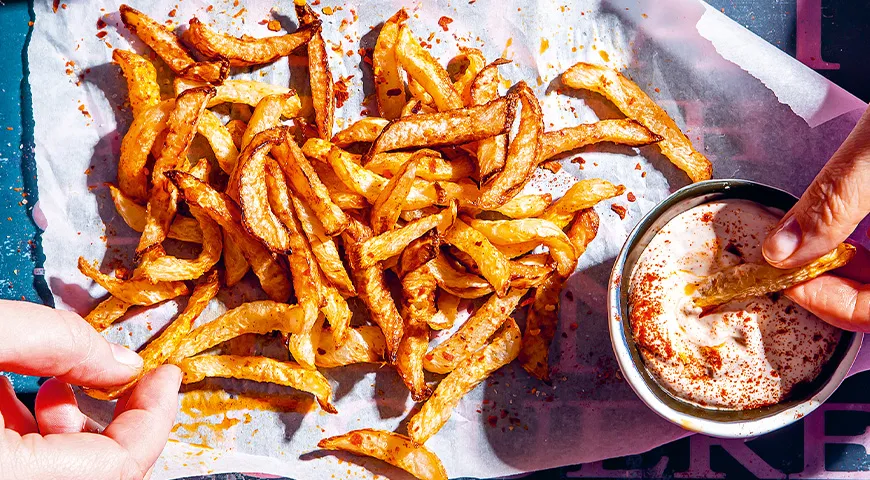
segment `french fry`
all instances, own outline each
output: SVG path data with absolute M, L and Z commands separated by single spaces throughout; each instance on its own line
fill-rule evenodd
M 501 297 L 506 294 L 510 284 L 510 260 L 499 252 L 484 234 L 473 228 L 461 220 L 456 218 L 451 228 L 444 235 L 445 241 L 471 256 L 480 268 L 481 273 L 494 288 L 496 293 Z
M 426 149 L 422 149 L 415 152 L 387 152 L 374 155 L 365 168 L 381 175 L 389 174 L 395 176 L 399 169 L 412 157 L 416 157 L 417 175 L 421 179 L 431 181 L 456 181 L 470 178 L 475 172 L 475 165 L 471 159 L 464 157 L 449 161 L 442 158 L 438 152 Z
M 429 265 L 430 270 L 437 282 L 439 287 L 457 298 L 480 298 L 494 291 L 491 284 L 482 278 L 474 274 L 460 271 L 452 266 L 445 255 L 441 253 Z
M 194 280 L 201 277 L 217 263 L 220 259 L 223 246 L 221 229 L 218 224 L 212 220 L 206 212 L 196 207 L 191 207 L 190 212 L 199 223 L 203 238 L 201 253 L 194 259 L 182 259 L 172 256 L 161 256 L 142 265 L 144 274 L 151 282 L 185 280 Z
M 409 243 L 399 256 L 397 265 L 395 270 L 399 278 L 403 278 L 408 274 L 423 267 L 438 256 L 440 250 L 441 240 L 441 236 L 435 229 L 427 231 L 427 233 Z
M 138 375 L 132 380 L 121 386 L 104 389 L 84 389 L 85 393 L 94 398 L 106 400 L 115 399 L 127 391 L 136 384 L 141 377 L 166 362 L 177 347 L 189 333 L 193 324 L 217 293 L 220 287 L 219 277 L 216 271 L 212 271 L 200 284 L 195 287 L 182 313 L 176 318 L 162 331 L 158 337 L 150 342 L 139 353 L 143 360 L 143 366 Z
M 356 291 L 339 254 L 336 244 L 331 237 L 327 235 L 322 225 L 310 207 L 296 197 L 291 197 L 295 212 L 310 243 L 312 251 L 324 275 L 339 291 L 343 296 L 348 297 L 356 296 Z
M 434 103 L 440 111 L 459 109 L 463 107 L 461 95 L 454 89 L 446 70 L 416 41 L 408 25 L 400 25 L 395 50 L 397 60 L 408 75 L 420 83 L 423 87 L 432 97 Z
M 514 97 L 500 97 L 486 104 L 444 112 L 409 116 L 394 120 L 384 128 L 363 158 L 363 163 L 367 164 L 375 154 L 404 148 L 462 144 L 487 138 L 507 132 L 510 126 L 515 106 Z
M 512 219 L 519 219 L 540 216 L 549 207 L 552 202 L 552 195 L 548 193 L 546 194 L 533 194 L 517 196 L 494 210 Z
M 78 258 L 78 267 L 82 274 L 90 278 L 119 300 L 134 305 L 151 305 L 186 294 L 190 291 L 182 281 L 164 282 L 154 284 L 145 278 L 136 276 L 127 280 L 123 280 L 104 274 L 94 265 L 86 261 L 82 256 Z
M 456 217 L 457 208 L 455 201 L 450 208 L 444 209 L 440 212 L 409 223 L 403 227 L 363 240 L 358 249 L 360 268 L 369 268 L 399 253 L 413 241 L 432 229 L 437 228 L 440 233 L 449 229 Z
M 560 228 L 566 227 L 576 212 L 594 206 L 601 201 L 621 195 L 625 191 L 625 187 L 621 185 L 614 185 L 606 180 L 598 179 L 583 179 L 572 185 L 564 195 L 551 204 L 540 218 L 554 223 Z
M 459 311 L 458 307 L 461 300 L 460 298 L 445 291 L 441 291 L 437 293 L 437 309 L 436 314 L 429 319 L 429 327 L 434 330 L 446 330 L 453 327 L 458 317 Z
M 510 244 L 532 242 L 545 245 L 549 248 L 549 252 L 557 264 L 557 269 L 560 275 L 567 276 L 573 272 L 577 263 L 577 255 L 569 238 L 557 225 L 547 220 L 539 219 L 521 219 L 519 220 L 474 220 L 470 222 L 471 227 L 483 233 L 490 242 L 497 244 Z
M 122 23 L 146 44 L 153 49 L 156 54 L 162 58 L 173 72 L 182 77 L 204 82 L 220 84 L 227 76 L 229 72 L 229 63 L 223 59 L 212 62 L 195 62 L 181 44 L 175 34 L 166 27 L 140 12 L 124 4 L 119 7 Z
M 226 312 L 217 318 L 196 328 L 188 334 L 172 353 L 168 362 L 177 364 L 184 359 L 198 354 L 221 343 L 244 334 L 266 334 L 276 330 L 286 334 L 299 333 L 302 329 L 304 321 L 302 308 L 297 305 L 292 305 L 268 300 L 248 302 Z
M 237 284 L 243 278 L 250 268 L 248 263 L 239 247 L 225 229 L 222 229 L 223 235 L 223 255 L 224 267 L 226 271 L 226 277 L 225 281 L 227 286 L 231 287 Z
M 467 358 L 475 354 L 511 315 L 527 292 L 527 289 L 510 289 L 506 295 L 502 297 L 492 295 L 456 332 L 425 355 L 423 365 L 426 370 L 435 373 L 447 373 L 454 370 Z
M 156 71 L 152 63 L 143 57 L 132 52 L 115 49 L 111 58 L 119 65 L 127 81 L 129 99 L 134 118 L 143 111 L 159 104 L 161 100 Z
M 282 115 L 286 118 L 295 118 L 302 109 L 301 103 L 295 91 L 289 88 L 256 81 L 238 79 L 240 80 L 226 80 L 222 84 L 215 86 L 216 94 L 209 102 L 208 107 L 212 107 L 224 103 L 238 103 L 256 107 L 263 98 L 270 95 L 293 95 L 285 103 Z M 175 85 L 176 93 L 179 94 L 188 89 L 198 87 L 201 83 L 189 81 L 182 79 L 176 79 Z
M 632 146 L 640 146 L 647 145 L 661 141 L 662 137 L 654 133 L 635 120 L 629 119 L 618 119 L 614 120 L 602 120 L 594 123 L 578 125 L 544 133 L 541 142 L 541 153 L 539 157 L 539 163 L 562 153 L 596 143 L 609 142 Z
M 209 110 L 204 110 L 200 118 L 198 125 L 198 132 L 206 138 L 214 153 L 219 165 L 223 171 L 229 174 L 234 170 L 239 153 L 238 149 L 234 143 L 232 135 L 228 128 L 222 124 L 218 116 Z
M 285 301 L 289 296 L 291 287 L 283 267 L 262 244 L 247 233 L 241 225 L 241 212 L 227 195 L 216 191 L 208 185 L 201 182 L 193 176 L 181 171 L 171 171 L 166 174 L 181 192 L 187 202 L 203 208 L 233 239 L 260 280 L 261 285 L 269 297 L 276 301 Z
M 577 212 L 566 233 L 574 246 L 578 258 L 582 256 L 588 245 L 596 237 L 599 226 L 599 217 L 593 208 L 588 208 Z
M 435 314 L 435 293 L 437 284 L 427 267 L 424 265 L 404 275 L 402 279 L 403 314 L 405 319 L 404 334 L 398 348 L 396 366 L 400 376 L 412 395 L 412 399 L 416 402 L 423 401 L 431 395 L 431 388 L 425 383 L 424 368 L 424 356 L 428 348 L 429 339 L 428 323 Z
M 143 110 L 134 119 L 127 133 L 122 140 L 118 165 L 118 184 L 121 191 L 136 202 L 146 204 L 149 197 L 149 180 L 148 169 L 145 168 L 148 160 L 148 155 L 161 132 L 166 129 L 166 122 L 175 106 L 175 99 L 164 101 L 155 106 Z
M 213 87 L 202 87 L 186 91 L 177 97 L 174 110 L 170 114 L 167 123 L 168 132 L 160 157 L 156 159 L 152 174 L 152 189 L 146 210 L 146 224 L 136 250 L 136 258 L 141 258 L 143 254 L 160 245 L 166 237 L 168 230 L 177 210 L 177 191 L 164 175 L 167 171 L 179 168 L 186 168 L 186 158 L 189 147 L 196 133 L 199 120 L 207 102 L 216 93 Z
M 111 296 L 99 304 L 87 314 L 84 318 L 97 332 L 102 332 L 123 316 L 132 305 L 132 304 L 113 296 Z
M 471 91 L 473 83 L 485 66 L 486 62 L 485 58 L 480 50 L 466 47 L 460 47 L 460 54 L 456 57 L 469 62 L 459 78 L 457 78 L 453 84 L 454 89 L 459 93 L 465 106 L 472 106 L 476 104 L 473 99 Z
M 302 28 L 291 34 L 261 38 L 253 38 L 246 36 L 240 38 L 214 31 L 201 22 L 196 18 L 192 18 L 189 23 L 186 40 L 198 51 L 206 57 L 214 59 L 227 59 L 231 67 L 240 67 L 265 64 L 273 62 L 282 57 L 290 55 L 293 51 L 310 40 L 313 33 L 313 28 Z
M 508 135 L 505 133 L 478 141 L 477 155 L 479 178 L 482 184 L 487 182 L 495 174 L 500 172 L 504 167 L 507 155 Z M 470 94 L 473 105 L 483 105 L 498 98 L 498 88 L 500 83 L 499 66 L 509 62 L 503 59 L 498 59 L 483 68 L 473 81 L 470 88 Z
M 330 200 L 343 211 L 368 208 L 369 204 L 365 197 L 353 191 L 340 180 L 329 164 L 321 163 L 313 163 L 312 166 L 326 188 L 329 194 Z
M 270 206 L 267 194 L 266 167 L 267 155 L 274 146 L 282 144 L 287 136 L 288 127 L 281 126 L 272 128 L 258 133 L 240 156 L 237 168 L 238 176 L 238 193 L 242 215 L 242 221 L 248 231 L 265 245 L 273 252 L 282 253 L 290 249 L 290 239 L 286 228 L 277 217 Z
M 444 425 L 461 398 L 473 389 L 495 371 L 514 360 L 518 355 L 521 347 L 520 332 L 515 322 L 508 318 L 502 331 L 493 338 L 492 342 L 460 363 L 450 374 L 441 381 L 430 398 L 416 415 L 408 422 L 408 432 L 414 442 L 422 445 Z
M 812 262 L 801 267 L 786 269 L 779 269 L 767 264 L 746 263 L 727 268 L 701 280 L 695 284 L 694 305 L 703 308 L 715 307 L 733 301 L 742 300 L 784 290 L 817 277 L 826 272 L 846 265 L 856 255 L 856 248 L 852 245 L 841 242 L 835 249 Z
M 136 203 L 119 189 L 113 185 L 108 185 L 115 208 L 118 213 L 127 225 L 135 231 L 140 232 L 144 229 L 146 221 L 146 211 L 145 207 Z M 176 215 L 171 224 L 166 237 L 190 243 L 202 243 L 203 239 L 200 227 L 196 219 L 182 216 Z
M 294 101 L 295 93 L 286 93 L 277 95 L 267 95 L 260 100 L 247 123 L 247 127 L 242 137 L 241 144 L 243 149 L 248 146 L 257 134 L 280 125 L 281 117 L 288 103 Z
M 412 158 L 389 180 L 374 202 L 370 217 L 371 226 L 374 234 L 379 235 L 390 230 L 395 226 L 415 179 L 417 166 L 416 158 Z
M 376 117 L 364 117 L 345 129 L 335 134 L 331 139 L 331 143 L 342 148 L 358 142 L 365 143 L 369 143 L 374 142 L 383 129 L 390 123 L 388 119 Z
M 315 30 L 307 44 L 309 75 L 313 107 L 315 112 L 315 121 L 319 137 L 325 139 L 331 139 L 332 135 L 335 109 L 334 81 L 329 66 L 326 45 L 322 36 L 322 28 L 315 12 L 306 4 L 295 4 L 296 11 L 302 25 Z
M 385 340 L 380 328 L 376 326 L 365 325 L 360 327 L 348 328 L 344 341 L 339 346 L 335 341 L 335 336 L 324 332 L 320 336 L 320 341 L 316 352 L 315 363 L 317 367 L 326 368 L 332 368 L 361 363 L 383 363 L 386 346 Z
M 381 329 L 384 334 L 387 347 L 386 359 L 388 363 L 395 364 L 398 347 L 403 335 L 403 321 L 393 301 L 390 293 L 385 283 L 383 268 L 378 264 L 365 268 L 361 267 L 360 247 L 362 243 L 372 237 L 371 229 L 352 217 L 348 228 L 343 234 L 352 277 L 359 297 L 368 308 L 371 318 Z
M 441 462 L 435 454 L 408 437 L 391 432 L 369 429 L 353 430 L 345 434 L 324 439 L 317 444 L 319 448 L 345 451 L 356 454 L 379 459 L 404 470 L 420 480 L 447 480 L 447 474 Z
M 550 380 L 548 362 L 550 344 L 555 334 L 555 330 L 558 323 L 558 310 L 559 296 L 562 289 L 562 280 L 558 275 L 553 275 L 534 291 L 534 299 L 527 312 L 527 323 L 523 338 L 523 345 L 520 355 L 520 363 L 529 374 L 541 380 L 549 383 Z
M 693 182 L 712 179 L 712 163 L 692 146 L 691 142 L 662 108 L 656 104 L 633 82 L 617 71 L 605 67 L 579 62 L 562 74 L 562 82 L 570 88 L 591 90 L 604 96 L 626 115 L 642 124 L 650 130 L 663 138 L 658 144 L 663 154 L 676 166 L 687 173 Z
M 435 109 L 434 101 L 431 95 L 426 91 L 425 87 L 413 78 L 409 76 L 408 81 L 408 89 L 413 99 L 417 100 L 422 105 L 428 106 Z
M 231 378 L 278 384 L 313 394 L 323 410 L 334 415 L 337 411 L 331 403 L 332 389 L 325 377 L 316 370 L 307 369 L 293 362 L 282 362 L 266 357 L 223 355 L 205 355 L 183 359 L 177 364 L 183 373 L 182 383 L 186 384 L 199 382 L 207 377 Z
M 499 172 L 495 174 L 481 186 L 481 195 L 477 202 L 479 207 L 486 209 L 493 209 L 505 204 L 519 192 L 530 179 L 538 163 L 538 157 L 540 153 L 540 138 L 543 132 L 543 121 L 541 109 L 537 99 L 529 87 L 522 81 L 515 86 L 515 92 L 522 107 L 520 113 L 520 121 L 517 133 L 511 140 L 508 148 L 504 168 Z
M 230 134 L 232 140 L 237 149 L 242 148 L 242 142 L 244 134 L 247 129 L 247 122 L 237 119 L 232 119 L 224 126 Z M 228 172 L 232 172 L 231 168 Z
M 398 118 L 405 103 L 406 97 L 402 75 L 399 69 L 398 61 L 396 57 L 396 50 L 399 28 L 409 18 L 403 7 L 385 22 L 380 32 L 372 55 L 374 82 L 376 90 L 378 106 L 381 117 L 388 120 Z

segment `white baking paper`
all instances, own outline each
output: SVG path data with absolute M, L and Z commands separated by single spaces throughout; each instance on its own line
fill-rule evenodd
M 619 116 L 601 97 L 564 88 L 557 80 L 560 73 L 579 60 L 622 68 L 682 125 L 696 146 L 714 162 L 715 176 L 754 179 L 800 193 L 854 125 L 866 105 L 697 0 L 604 0 L 533 2 L 512 0 L 335 2 L 323 0 L 315 9 L 333 12 L 322 16 L 334 77 L 347 79 L 351 98 L 336 114 L 345 123 L 360 117 L 363 100 L 372 93 L 371 73 L 357 50 L 373 47 L 379 24 L 403 5 L 410 10 L 413 30 L 444 63 L 464 45 L 481 49 L 490 61 L 501 56 L 513 61 L 501 71 L 511 81 L 525 80 L 540 96 L 548 129 Z M 612 261 L 632 227 L 646 211 L 689 180 L 652 147 L 639 149 L 607 145 L 582 151 L 557 174 L 542 171 L 528 189 L 562 194 L 577 178 L 601 177 L 625 185 L 637 200 L 624 196 L 597 207 L 602 226 L 562 295 L 561 322 L 552 349 L 553 385 L 533 380 L 514 364 L 501 370 L 462 401 L 445 427 L 426 444 L 442 458 L 450 476 L 492 477 L 642 452 L 688 433 L 647 410 L 621 378 L 606 331 L 605 291 Z M 43 239 L 46 275 L 58 307 L 85 313 L 106 293 L 76 271 L 77 256 L 101 261 L 105 272 L 126 263 L 138 237 L 116 215 L 103 182 L 114 182 L 120 141 L 130 122 L 124 80 L 111 59 L 112 48 L 143 48 L 120 24 L 117 1 L 67 2 L 54 13 L 51 1 L 35 3 L 36 22 L 28 52 L 34 115 L 40 206 L 48 224 Z M 261 472 L 308 479 L 363 477 L 383 473 L 401 479 L 403 474 L 378 462 L 345 455 L 325 455 L 315 449 L 318 439 L 363 427 L 402 430 L 412 404 L 392 369 L 352 367 L 324 372 L 335 388 L 339 415 L 233 411 L 204 418 L 179 413 L 179 424 L 155 471 L 154 479 L 229 471 Z M 136 1 L 128 2 L 152 16 L 182 28 L 193 15 L 235 34 L 273 35 L 260 20 L 279 18 L 286 28 L 295 28 L 292 2 Z M 179 305 L 171 301 L 156 308 L 138 310 L 106 333 L 109 339 L 134 347 L 140 346 L 178 311 Z M 307 84 L 299 57 L 239 75 L 297 86 Z M 101 422 L 109 422 L 112 406 L 81 396 L 82 408 Z M 200 321 L 208 321 L 239 300 L 222 297 L 212 303 Z M 612 202 L 628 209 L 622 220 L 610 208 Z M 202 423 L 229 425 L 217 433 Z

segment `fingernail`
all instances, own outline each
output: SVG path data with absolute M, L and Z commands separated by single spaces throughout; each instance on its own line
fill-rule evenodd
M 795 215 L 791 215 L 773 234 L 768 237 L 763 246 L 763 253 L 768 260 L 775 263 L 781 262 L 787 259 L 797 250 L 800 245 L 802 237 L 802 231 L 799 223 Z
M 117 344 L 111 344 L 110 346 L 114 359 L 120 363 L 124 364 L 134 369 L 141 369 L 143 365 L 143 359 L 136 353 L 129 349 Z

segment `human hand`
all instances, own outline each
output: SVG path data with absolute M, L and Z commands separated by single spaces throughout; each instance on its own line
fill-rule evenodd
M 768 262 L 778 268 L 792 268 L 806 264 L 830 251 L 847 238 L 870 211 L 870 109 L 868 109 L 849 136 L 824 167 L 798 202 L 772 231 L 763 244 L 763 253 Z M 843 329 L 870 332 L 870 253 L 859 245 L 857 254 L 848 265 L 832 274 L 824 275 L 784 291 L 787 296 L 825 321 Z
M 177 394 L 181 379 L 181 371 L 173 365 L 163 366 L 144 376 L 135 387 L 118 400 L 112 422 L 104 429 L 80 412 L 70 384 L 91 387 L 106 387 L 124 384 L 136 376 L 142 368 L 142 359 L 129 349 L 108 342 L 76 314 L 29 303 L 0 300 L 0 370 L 29 375 L 54 376 L 40 387 L 35 400 L 35 418 L 17 398 L 8 379 L 0 374 L 0 476 L 4 479 L 140 479 L 146 477 L 165 445 L 177 411 Z

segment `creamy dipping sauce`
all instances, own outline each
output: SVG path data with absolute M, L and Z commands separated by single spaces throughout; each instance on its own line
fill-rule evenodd
M 648 370 L 659 383 L 677 397 L 704 407 L 737 410 L 750 409 L 781 402 L 798 384 L 813 381 L 830 358 L 839 340 L 841 331 L 825 323 L 784 296 L 777 294 L 727 304 L 705 315 L 691 302 L 692 285 L 701 278 L 738 264 L 764 262 L 761 245 L 768 232 L 777 224 L 780 216 L 756 203 L 743 200 L 725 200 L 695 207 L 670 220 L 655 236 L 642 254 L 632 274 L 629 291 L 630 317 L 633 335 Z

